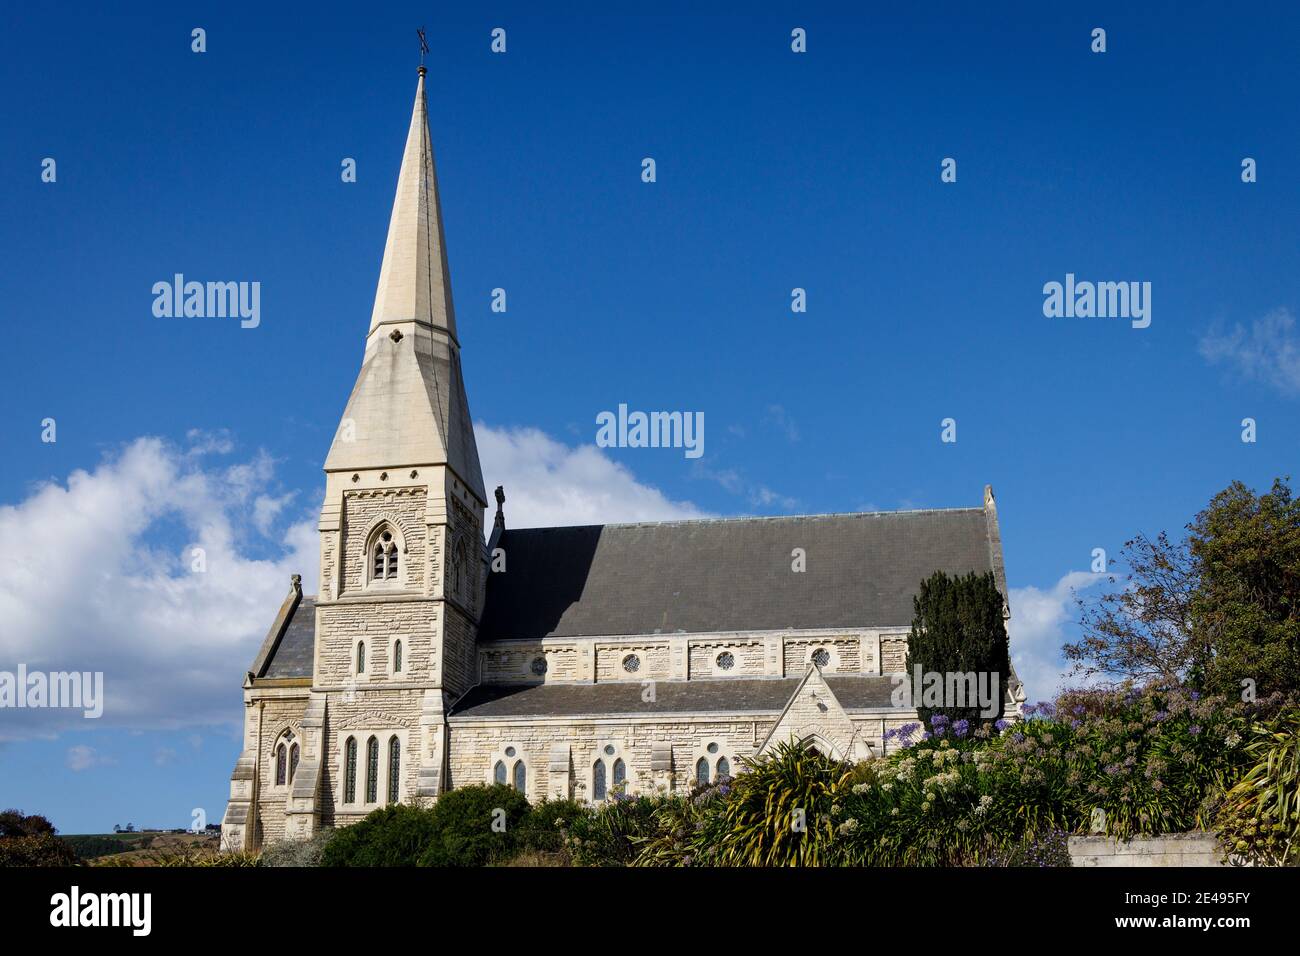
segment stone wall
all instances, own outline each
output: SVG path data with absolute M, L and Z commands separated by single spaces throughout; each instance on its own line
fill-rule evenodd
M 906 653 L 906 635 L 892 629 L 864 628 L 860 629 L 732 632 L 630 637 L 584 637 L 550 638 L 539 641 L 496 641 L 479 644 L 480 678 L 484 683 L 540 683 L 544 681 L 640 681 L 650 679 L 717 679 L 755 677 L 803 677 L 815 652 L 824 651 L 826 663 L 820 668 L 824 674 L 889 674 L 903 671 Z M 636 670 L 626 671 L 622 662 L 632 653 L 640 659 Z M 538 657 L 545 658 L 547 667 L 540 676 L 531 666 Z
M 741 719 L 725 717 L 691 717 L 672 721 L 637 719 L 576 719 L 539 718 L 515 721 L 450 719 L 450 784 L 453 788 L 490 782 L 496 761 L 506 761 L 513 780 L 513 761 L 523 760 L 527 769 L 526 793 L 530 801 L 556 795 L 590 798 L 595 761 L 622 759 L 627 767 L 628 792 L 653 792 L 656 788 L 683 789 L 693 784 L 699 759 L 705 759 L 714 775 L 720 758 L 725 757 L 732 773 L 739 767 L 740 756 L 749 755 L 766 734 L 777 714 Z M 553 744 L 569 748 L 562 769 L 552 767 Z M 671 767 L 657 770 L 653 765 L 656 753 L 671 753 Z M 606 765 L 606 781 L 612 786 L 612 766 Z M 505 757 L 506 748 L 514 748 L 515 754 Z M 607 755 L 605 747 L 612 747 L 616 753 Z M 718 745 L 712 753 L 709 744 Z
M 1216 835 L 1205 831 L 1134 838 L 1125 842 L 1106 836 L 1069 836 L 1069 851 L 1072 864 L 1079 867 L 1217 867 L 1226 865 L 1216 844 Z

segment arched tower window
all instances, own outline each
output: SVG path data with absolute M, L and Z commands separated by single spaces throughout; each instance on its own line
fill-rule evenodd
M 717 769 L 718 777 L 730 776 L 730 765 L 728 760 L 725 756 L 718 759 Z
M 394 662 L 393 666 L 394 672 L 401 672 L 403 663 L 403 645 L 400 639 L 394 643 Z
M 376 803 L 378 799 L 379 753 L 379 744 L 376 737 L 371 736 L 367 743 L 366 786 L 365 796 L 367 803 Z
M 358 674 L 365 674 L 366 666 L 365 642 L 363 641 L 358 643 L 356 657 L 356 670 Z
M 401 755 L 401 745 L 398 736 L 392 736 L 389 741 L 388 798 L 388 803 L 396 803 L 399 799 L 400 769 Z
M 357 740 L 353 737 L 349 737 L 346 742 L 345 747 L 344 788 L 344 803 L 355 803 L 356 790 L 357 758 Z
M 394 581 L 398 579 L 399 563 L 399 552 L 398 543 L 392 529 L 384 525 L 376 534 L 370 547 L 371 573 L 371 581 Z

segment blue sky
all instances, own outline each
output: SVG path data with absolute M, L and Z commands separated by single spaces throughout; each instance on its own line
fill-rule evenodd
M 4 112 L 0 207 L 3 410 L 0 440 L 0 667 L 101 668 L 126 696 L 99 722 L 0 714 L 0 803 L 47 813 L 64 832 L 103 831 L 116 823 L 186 826 L 196 806 L 219 821 L 238 744 L 239 680 L 295 570 L 312 576 L 322 461 L 359 365 L 415 83 L 415 26 L 429 30 L 429 104 L 466 377 L 490 486 L 505 481 L 513 523 L 979 505 L 985 482 L 995 488 L 1030 694 L 1051 692 L 1059 643 L 1070 631 L 1069 585 L 1088 587 L 1092 548 L 1114 553 L 1137 531 L 1176 530 L 1233 478 L 1258 487 L 1292 470 L 1300 431 L 1300 257 L 1296 51 L 1300 18 L 1285 5 L 1010 3 L 982 12 L 959 2 L 903 10 L 827 4 L 715 6 L 659 3 L 650 14 L 585 3 L 546 15 L 525 4 L 276 10 L 264 4 L 13 9 L 0 43 Z M 707 451 L 697 463 L 672 450 L 593 450 L 596 413 L 618 406 L 704 411 Z M 153 317 L 151 286 L 180 272 L 193 279 L 261 282 L 261 324 Z M 1152 283 L 1152 323 L 1044 317 L 1042 286 L 1070 272 L 1082 279 Z M 201 540 L 215 563 L 202 588 L 192 584 L 182 555 Z M 38 582 L 16 571 L 29 548 L 48 557 Z M 507 29 L 507 54 L 489 52 L 492 28 Z M 808 53 L 790 52 L 792 28 L 807 29 Z M 207 29 L 207 53 L 191 53 L 191 28 Z M 808 312 L 790 312 L 792 288 L 807 289 Z M 943 418 L 957 419 L 957 443 L 939 442 Z M 507 289 L 508 313 L 489 310 L 494 287 Z M 1242 158 L 1258 161 L 1258 183 L 1241 182 Z M 957 183 L 939 181 L 944 157 L 957 159 Z M 1092 28 L 1107 29 L 1107 52 L 1090 52 Z M 642 158 L 656 159 L 657 183 L 640 182 Z M 1258 442 L 1241 442 L 1242 418 L 1258 421 Z M 343 158 L 357 160 L 357 182 L 340 181 Z M 43 158 L 56 159 L 57 182 L 41 182 Z M 57 442 L 40 441 L 44 418 L 57 420 Z

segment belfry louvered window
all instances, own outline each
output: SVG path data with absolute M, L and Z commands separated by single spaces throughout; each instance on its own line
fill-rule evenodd
M 371 550 L 372 566 L 372 579 L 376 581 L 396 580 L 398 573 L 398 548 L 391 530 L 384 530 L 378 535 Z

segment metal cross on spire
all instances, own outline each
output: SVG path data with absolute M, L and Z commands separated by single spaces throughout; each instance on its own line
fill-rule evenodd
M 430 49 L 428 45 L 426 35 L 423 27 L 417 29 L 417 34 L 420 46 L 420 72 L 422 76 L 425 70 L 424 61 L 425 55 L 429 53 Z

